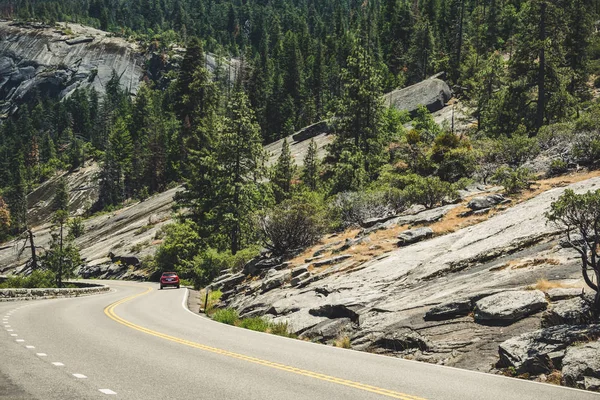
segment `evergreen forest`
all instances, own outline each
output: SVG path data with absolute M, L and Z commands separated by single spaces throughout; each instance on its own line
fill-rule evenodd
M 99 197 L 89 213 L 111 210 L 178 185 L 183 187 L 175 199 L 178 222 L 169 226 L 154 259 L 147 261 L 158 270 L 175 270 L 198 285 L 209 283 L 222 269 L 241 265 L 265 247 L 277 255 L 290 256 L 317 240 L 323 232 L 339 231 L 370 217 L 400 212 L 416 203 L 435 208 L 472 182 L 498 183 L 512 194 L 526 189 L 535 176 L 526 164 L 542 151 L 569 142 L 569 152 L 554 158 L 547 174 L 563 173 L 572 161 L 592 165 L 600 161 L 600 110 L 595 95 L 600 84 L 600 37 L 597 33 L 600 5 L 596 0 L 133 0 L 0 0 L 0 16 L 22 21 L 82 23 L 140 43 L 146 52 L 171 56 L 175 45 L 186 49 L 178 68 L 159 81 L 146 80 L 134 97 L 123 89 L 115 72 L 102 93 L 80 89 L 63 101 L 38 94 L 3 121 L 0 130 L 0 239 L 18 235 L 28 228 L 26 195 L 58 171 L 75 170 L 92 158 L 101 165 L 98 177 Z M 451 126 L 437 124 L 424 106 L 413 115 L 384 106 L 382 95 L 416 83 L 443 71 L 469 124 L 459 135 Z M 267 166 L 264 146 L 320 121 L 327 121 L 336 136 L 321 159 L 313 140 L 300 168 L 294 164 L 287 140 L 275 165 Z M 235 80 L 228 74 L 211 74 L 204 62 L 207 52 L 222 60 L 235 60 Z

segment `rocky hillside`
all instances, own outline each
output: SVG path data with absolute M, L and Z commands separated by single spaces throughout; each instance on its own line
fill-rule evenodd
M 323 242 L 292 261 L 265 258 L 248 264 L 242 273 L 225 275 L 210 288 L 223 290 L 222 305 L 235 308 L 241 317 L 264 316 L 279 322 L 287 322 L 291 329 L 303 338 L 332 344 L 346 336 L 354 349 L 485 371 L 508 371 L 515 374 L 528 374 L 542 381 L 560 379 L 561 370 L 568 384 L 584 387 L 583 372 L 571 373 L 566 364 L 572 344 L 600 336 L 599 326 L 591 325 L 572 327 L 589 321 L 589 305 L 581 295 L 584 286 L 577 253 L 561 242 L 557 228 L 546 223 L 544 216 L 551 202 L 568 187 L 582 193 L 600 184 L 599 174 L 591 173 L 546 181 L 530 199 L 505 198 L 494 191 L 463 193 L 462 203 L 424 211 L 417 209 L 393 219 L 370 222 L 362 229 L 324 238 Z
M 111 77 L 113 69 L 121 78 L 121 84 L 132 93 L 136 92 L 144 71 L 144 60 L 137 45 L 120 38 L 112 37 L 109 33 L 76 24 L 61 24 L 59 28 L 36 24 L 15 24 L 9 21 L 1 21 L 0 26 L 0 96 L 4 101 L 1 114 L 6 114 L 12 111 L 15 105 L 28 100 L 36 88 L 40 93 L 63 98 L 79 87 L 93 87 L 100 92 Z
M 62 23 L 52 26 L 35 23 L 15 23 L 11 21 L 0 21 L 0 113 L 4 117 L 13 112 L 18 105 L 27 101 L 36 91 L 43 95 L 47 95 L 61 99 L 69 95 L 77 88 L 92 87 L 100 93 L 104 93 L 104 87 L 115 70 L 120 78 L 120 83 L 130 94 L 135 94 L 144 76 L 157 80 L 164 71 L 175 68 L 185 52 L 185 48 L 173 47 L 170 55 L 156 54 L 141 48 L 137 43 L 94 28 L 72 23 Z M 221 62 L 221 68 L 231 75 L 230 80 L 234 81 L 238 63 L 237 59 Z M 212 71 L 217 67 L 218 63 L 213 55 L 208 54 L 205 60 L 207 68 Z

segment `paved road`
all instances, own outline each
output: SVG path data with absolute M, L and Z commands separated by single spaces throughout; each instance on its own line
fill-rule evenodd
M 105 294 L 79 298 L 40 301 L 0 303 L 0 399 L 76 400 L 112 397 L 127 399 L 308 399 L 369 399 L 440 400 L 444 399 L 477 400 L 519 399 L 570 400 L 600 399 L 596 394 L 564 388 L 336 348 L 244 330 L 217 323 L 192 313 L 183 306 L 186 290 L 170 289 L 159 291 L 156 285 L 119 282 L 109 282 L 114 290 Z

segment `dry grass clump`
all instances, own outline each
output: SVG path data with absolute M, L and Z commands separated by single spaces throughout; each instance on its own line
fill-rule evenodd
M 559 281 L 550 281 L 546 279 L 539 279 L 535 285 L 528 287 L 528 289 L 535 290 L 540 290 L 546 292 L 551 289 L 560 288 L 577 288 L 579 286 L 566 284 Z
M 546 383 L 548 383 L 560 386 L 562 381 L 562 372 L 559 370 L 554 370 L 549 374 L 547 375 L 546 379 Z
M 344 337 L 340 337 L 334 341 L 334 345 L 335 347 L 344 348 L 348 349 L 351 348 L 351 341 L 349 337 L 347 336 L 342 336 Z

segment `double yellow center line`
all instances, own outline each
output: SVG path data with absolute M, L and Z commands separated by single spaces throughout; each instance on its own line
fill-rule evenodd
M 121 324 L 138 331 L 173 342 L 197 349 L 267 367 L 312 378 L 361 390 L 393 398 L 405 400 L 425 400 L 425 399 L 361 383 L 335 377 L 282 364 L 269 361 L 205 345 L 165 334 L 140 326 L 124 319 L 115 313 L 115 309 L 120 305 L 147 294 L 153 290 L 151 287 L 147 287 L 145 291 L 122 299 L 108 306 L 104 309 L 104 313 L 111 319 Z

